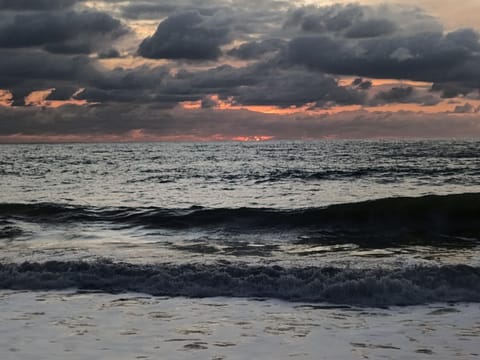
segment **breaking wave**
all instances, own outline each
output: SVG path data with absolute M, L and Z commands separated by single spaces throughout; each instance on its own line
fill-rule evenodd
M 463 265 L 437 266 L 419 266 L 402 269 L 356 269 L 325 267 L 288 268 L 277 266 L 251 266 L 240 264 L 223 264 L 211 265 L 199 264 L 177 265 L 168 264 L 146 265 L 138 265 L 105 261 L 89 262 L 61 262 L 52 261 L 43 263 L 0 264 L 0 289 L 46 290 L 75 289 L 113 293 L 134 292 L 146 293 L 157 296 L 216 297 L 235 297 L 274 298 L 298 302 L 322 302 L 376 307 L 396 305 L 409 305 L 439 302 L 480 302 L 480 268 Z

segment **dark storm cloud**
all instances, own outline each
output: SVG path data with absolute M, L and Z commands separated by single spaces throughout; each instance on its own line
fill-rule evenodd
M 7 9 L 0 17 L 0 88 L 13 91 L 15 105 L 24 105 L 24 97 L 33 91 L 55 88 L 47 100 L 69 100 L 81 87 L 86 89 L 74 97 L 98 105 L 83 107 L 66 106 L 59 109 L 2 109 L 0 129 L 4 135 L 19 132 L 31 134 L 123 133 L 139 127 L 163 135 L 185 134 L 195 129 L 197 136 L 208 136 L 213 129 L 229 135 L 264 133 L 282 137 L 315 137 L 335 135 L 335 124 L 325 117 L 313 119 L 299 116 L 278 117 L 244 111 L 223 113 L 216 108 L 221 101 L 237 105 L 266 105 L 284 108 L 308 105 L 312 108 L 329 108 L 336 105 L 356 105 L 377 106 L 393 103 L 412 103 L 427 105 L 438 103 L 440 95 L 446 97 L 465 95 L 480 86 L 480 49 L 478 33 L 469 28 L 445 33 L 439 21 L 419 10 L 398 6 L 337 5 L 326 7 L 308 7 L 290 10 L 291 3 L 267 0 L 249 1 L 192 0 L 127 2 L 108 0 L 109 6 L 116 4 L 116 13 L 131 19 L 154 19 L 160 23 L 152 37 L 129 44 L 131 50 L 146 58 L 171 60 L 167 66 L 138 66 L 130 69 L 101 67 L 102 59 L 128 57 L 128 50 L 117 41 L 127 30 L 126 25 L 108 14 L 82 10 L 82 4 L 65 11 L 74 1 L 33 2 L 21 0 L 16 8 L 9 2 L 0 0 L 0 8 Z M 418 124 L 403 118 L 393 125 L 391 118 L 364 113 L 360 118 L 336 118 L 338 132 L 346 136 L 360 136 L 368 132 L 380 136 L 407 133 L 406 126 L 433 127 L 417 116 Z M 380 90 L 367 78 L 411 79 L 433 82 L 432 91 L 400 86 Z M 198 101 L 204 111 L 190 113 L 178 110 L 178 102 Z M 344 74 L 357 78 L 350 84 L 342 87 L 336 78 Z M 476 129 L 478 123 L 461 123 L 464 129 Z M 444 127 L 434 134 L 446 133 L 446 121 L 437 123 Z M 207 61 L 197 68 L 192 60 Z M 387 130 L 375 130 L 375 121 Z M 247 65 L 234 59 L 249 60 Z M 237 66 L 224 65 L 230 62 Z
M 367 90 L 371 88 L 372 86 L 372 82 L 369 80 L 365 80 L 361 78 L 357 78 L 352 81 L 352 86 L 362 90 Z
M 171 78 L 168 68 L 164 67 L 148 68 L 150 67 L 141 67 L 133 69 L 126 69 L 118 68 L 108 72 L 104 71 L 97 76 L 91 79 L 86 85 L 85 91 L 79 94 L 78 98 L 93 102 L 107 103 L 110 102 L 120 102 L 136 104 L 141 103 L 152 103 L 152 102 L 165 103 L 161 106 L 173 107 L 179 101 L 184 101 L 191 100 L 191 94 L 179 94 L 165 91 L 166 85 Z
M 218 102 L 210 97 L 204 97 L 201 101 L 201 108 L 204 109 L 208 109 L 213 108 L 218 105 Z
M 457 82 L 450 82 L 448 83 L 434 83 L 431 90 L 434 92 L 440 92 L 443 98 L 453 98 L 462 95 L 466 95 L 473 90 L 469 87 Z
M 413 87 L 410 86 L 406 87 L 394 87 L 387 91 L 381 91 L 376 95 L 376 99 L 386 103 L 398 103 L 409 102 L 409 101 L 414 93 Z
M 122 16 L 129 19 L 160 19 L 163 17 L 177 13 L 189 11 L 197 11 L 203 15 L 211 15 L 220 9 L 226 9 L 234 7 L 242 1 L 240 0 L 232 4 L 226 1 L 212 0 L 146 0 L 131 2 L 121 7 Z
M 98 56 L 101 59 L 108 59 L 117 58 L 121 57 L 121 56 L 120 52 L 116 49 L 110 48 L 99 53 Z
M 190 89 L 188 82 L 183 82 L 170 75 L 168 67 L 142 67 L 131 69 L 118 68 L 110 71 L 103 68 L 93 59 L 87 56 L 70 56 L 58 54 L 51 54 L 38 50 L 10 49 L 0 51 L 0 88 L 7 89 L 13 93 L 14 99 L 14 105 L 24 105 L 23 98 L 33 91 L 52 88 L 58 89 L 58 92 L 64 94 L 58 98 L 54 98 L 58 95 L 57 91 L 51 94 L 49 99 L 68 99 L 72 93 L 80 88 L 85 88 L 85 91 L 78 95 L 78 98 L 92 102 L 116 102 L 147 103 L 151 102 L 168 103 L 168 107 L 172 107 L 179 101 L 198 100 L 206 94 L 202 91 L 195 95 L 195 89 Z
M 359 86 L 363 81 L 363 79 L 361 78 L 357 78 L 352 81 L 352 86 Z
M 287 63 L 302 65 L 324 72 L 345 75 L 357 75 L 376 78 L 409 79 L 423 81 L 440 82 L 459 81 L 476 86 L 480 86 L 480 68 L 478 64 L 480 60 L 478 34 L 472 30 L 459 30 L 447 34 L 437 33 L 424 33 L 402 36 L 369 39 L 356 41 L 336 39 L 326 35 L 304 36 L 293 39 L 289 44 L 286 54 Z
M 46 53 L 40 50 L 33 50 L 14 49 L 0 51 L 0 88 L 6 88 L 12 92 L 15 100 L 14 105 L 23 105 L 25 96 L 34 91 L 53 88 L 58 89 L 49 96 L 49 100 L 65 100 L 70 98 L 72 94 L 80 88 L 85 88 L 85 91 L 78 95 L 78 99 L 86 100 L 90 102 L 129 102 L 133 103 L 159 101 L 156 97 L 162 94 L 165 100 L 164 82 L 169 76 L 169 69 L 162 67 L 151 68 L 143 67 L 132 69 L 126 69 L 118 68 L 110 71 L 103 68 L 93 59 L 84 55 L 72 56 Z M 172 98 L 171 101 L 170 107 L 176 103 Z M 183 97 L 177 97 L 180 101 L 184 101 Z M 185 97 L 191 100 L 191 96 Z
M 201 15 L 198 11 L 189 11 L 172 15 L 162 22 L 158 27 L 154 35 L 144 40 L 140 45 L 138 52 L 141 56 L 148 58 L 161 59 L 215 60 L 221 55 L 220 46 L 230 42 L 229 32 L 229 28 L 227 24 L 211 23 L 209 17 Z
M 256 64 L 251 66 L 240 68 L 236 68 L 228 65 L 224 65 L 211 69 L 205 71 L 195 72 L 186 71 L 180 72 L 167 84 L 167 91 L 176 93 L 185 92 L 191 92 L 209 94 L 218 94 L 223 98 L 236 95 L 243 89 L 254 87 L 262 83 L 267 75 L 264 70 L 268 71 L 263 64 Z
M 461 29 L 449 32 L 445 32 L 440 22 L 420 9 L 396 5 L 367 6 L 356 4 L 350 5 L 336 5 L 325 7 L 305 7 L 290 12 L 284 25 L 287 30 L 295 30 L 287 49 L 282 55 L 286 63 L 305 66 L 311 69 L 332 74 L 362 76 L 376 78 L 407 79 L 437 83 L 434 89 L 452 89 L 444 84 L 454 83 L 470 90 L 480 87 L 480 45 L 478 32 L 472 29 Z M 444 96 L 450 96 L 447 91 Z
M 51 54 L 38 50 L 12 49 L 12 50 L 0 50 L 0 88 L 5 88 L 12 91 L 16 105 L 22 105 L 24 97 L 32 91 L 63 86 L 67 85 L 70 86 L 80 87 L 89 83 L 102 76 L 101 72 L 92 64 L 92 60 L 88 57 L 84 56 L 70 56 Z
M 203 100 L 211 95 L 217 95 L 223 99 L 231 98 L 235 105 L 268 105 L 284 107 L 299 106 L 310 103 L 320 106 L 336 104 L 363 104 L 366 98 L 361 91 L 339 86 L 332 77 L 300 68 L 280 68 L 271 62 L 259 63 L 239 68 L 226 65 L 202 71 L 181 70 L 171 74 L 170 67 L 139 67 L 131 69 L 118 68 L 108 71 L 100 67 L 95 59 L 85 56 L 70 56 L 55 54 L 49 54 L 39 50 L 11 50 L 0 51 L 0 87 L 11 90 L 14 96 L 14 105 L 23 105 L 23 98 L 35 90 L 55 88 L 49 99 L 66 100 L 79 88 L 86 88 L 77 98 L 91 102 L 107 103 L 111 102 L 136 103 L 155 103 L 164 108 L 173 107 L 179 102 Z
M 390 35 L 395 32 L 400 33 L 442 32 L 443 28 L 439 21 L 418 8 L 398 5 L 382 5 L 372 6 L 357 4 L 344 5 L 336 4 L 335 5 L 320 7 L 310 6 L 294 9 L 289 12 L 284 23 L 284 28 L 298 30 L 305 33 L 333 34 L 340 36 L 355 38 L 366 38 Z
M 0 9 L 13 10 L 52 10 L 65 9 L 85 0 L 0 0 Z
M 285 24 L 288 27 L 294 27 L 298 26 L 302 31 L 311 32 L 318 32 L 320 33 L 330 31 L 337 32 L 347 29 L 357 20 L 363 18 L 363 7 L 356 4 L 351 4 L 346 6 L 336 5 L 333 6 L 320 8 L 312 7 L 301 8 L 292 12 Z
M 27 81 L 37 81 L 48 82 L 48 80 L 71 80 L 75 81 L 86 80 L 100 74 L 93 65 L 91 59 L 85 56 L 68 56 L 49 54 L 39 50 L 31 50 L 27 51 L 23 50 L 2 50 L 0 53 L 0 79 L 1 83 L 8 86 Z
M 252 1 L 248 0 L 231 1 L 213 0 L 194 1 L 190 0 L 166 1 L 151 0 L 139 3 L 130 4 L 123 8 L 124 14 L 129 18 L 165 19 L 160 23 L 156 33 L 142 42 L 137 53 L 142 56 L 150 58 L 156 58 L 198 60 L 217 60 L 221 54 L 220 48 L 234 40 L 241 42 L 267 41 L 261 46 L 269 46 L 272 51 L 280 49 L 283 44 L 276 39 L 283 39 L 284 35 L 281 25 L 284 20 L 286 8 L 291 6 L 288 2 L 265 0 Z M 276 42 L 280 46 L 273 50 L 271 45 Z M 143 13 L 148 10 L 148 14 Z
M 27 84 L 31 84 L 32 90 L 53 87 L 53 85 L 63 82 L 71 82 L 77 84 L 83 84 L 102 75 L 92 63 L 91 59 L 85 56 L 67 56 L 47 53 L 40 50 L 32 50 L 17 49 L 13 50 L 0 50 L 0 84 L 4 87 L 11 89 Z
M 171 74 L 168 68 L 145 68 L 133 70 L 122 70 L 118 69 L 103 77 L 95 79 L 91 87 L 79 96 L 86 100 L 103 102 L 110 101 L 156 103 L 172 107 L 182 101 L 193 101 L 202 100 L 207 107 L 213 105 L 207 100 L 209 95 L 218 95 L 222 100 L 230 99 L 235 105 L 269 105 L 282 107 L 299 106 L 309 103 L 315 103 L 317 107 L 327 104 L 359 104 L 365 101 L 364 94 L 356 90 L 342 87 L 330 76 L 307 71 L 303 69 L 279 69 L 268 64 L 262 63 L 246 67 L 238 68 L 226 65 L 203 71 L 180 71 L 175 74 Z
M 368 101 L 368 105 L 372 106 L 376 106 L 390 104 L 399 104 L 404 103 L 419 104 L 425 106 L 430 106 L 438 104 L 441 100 L 439 96 L 436 94 L 429 92 L 418 90 L 411 86 L 399 86 L 397 87 L 393 87 L 387 90 L 380 91 Z
M 286 40 L 278 39 L 267 39 L 260 41 L 254 41 L 245 43 L 236 48 L 229 50 L 227 54 L 231 56 L 236 57 L 243 60 L 247 60 L 258 59 L 267 54 L 279 51 L 283 49 L 287 44 Z
M 231 98 L 235 105 L 266 105 L 283 107 L 300 106 L 309 103 L 314 103 L 314 106 L 323 106 L 337 104 L 363 104 L 365 100 L 365 94 L 355 89 L 339 86 L 336 80 L 328 75 L 308 71 L 302 68 L 279 68 L 270 62 L 260 63 L 241 68 L 237 68 L 227 65 L 201 72 L 180 72 L 175 76 L 165 80 L 163 90 L 167 94 L 198 96 L 204 96 L 214 94 L 218 95 L 223 99 Z
M 127 18 L 132 19 L 158 19 L 158 18 L 171 13 L 178 9 L 178 5 L 173 4 L 140 2 L 141 3 L 135 2 L 137 3 L 130 3 L 122 8 L 122 15 Z
M 464 105 L 460 105 L 456 106 L 453 112 L 456 113 L 460 114 L 471 113 L 476 112 L 476 109 L 469 103 L 465 103 Z
M 49 52 L 70 54 L 81 53 L 89 53 L 102 46 L 105 42 L 109 42 L 120 37 L 128 32 L 121 22 L 107 14 L 93 11 L 76 12 L 68 10 L 68 12 L 20 14 L 16 15 L 11 22 L 0 25 L 0 47 L 7 48 L 17 48 L 41 46 Z
M 66 85 L 55 88 L 47 98 L 47 100 L 58 100 L 63 101 L 71 99 L 76 92 L 78 91 L 78 87 L 74 86 Z
M 388 35 L 394 32 L 396 28 L 395 24 L 389 20 L 383 19 L 369 19 L 371 20 L 359 21 L 352 25 L 344 35 L 348 38 L 371 38 L 381 36 Z
M 234 1 L 226 0 L 144 0 L 142 1 L 129 2 L 121 7 L 121 12 L 122 16 L 128 19 L 161 19 L 176 14 L 191 11 L 195 11 L 204 16 L 214 16 L 219 19 L 223 19 L 231 25 L 231 30 L 236 32 L 239 37 L 242 33 L 247 37 L 252 34 L 268 34 L 272 36 L 271 32 L 283 22 L 286 9 L 292 6 L 289 2 L 285 1 L 267 0 L 238 0 Z
M 338 86 L 337 82 L 332 77 L 321 74 L 317 74 L 295 69 L 296 70 L 279 70 L 271 72 L 265 75 L 262 81 L 252 86 L 248 86 L 242 87 L 237 96 L 234 97 L 235 101 L 244 105 L 268 105 L 284 107 L 295 106 L 301 106 L 308 103 L 314 103 L 314 106 L 324 106 L 330 104 L 340 105 L 363 104 L 365 100 L 364 94 L 355 90 Z
M 126 34 L 128 30 L 124 27 L 120 21 L 105 13 L 90 11 L 79 12 L 70 11 L 53 13 L 47 12 L 15 15 L 11 21 L 0 25 L 0 47 L 7 48 L 42 47 L 49 52 L 70 54 L 81 53 L 90 53 L 104 44 Z
M 0 118 L 2 118 L 0 125 L 0 133 L 3 135 L 9 135 L 19 133 L 28 135 L 45 134 L 55 135 L 70 134 L 78 134 L 97 133 L 101 134 L 126 132 L 134 126 L 131 120 L 127 122 L 121 111 L 126 109 L 121 106 L 111 107 L 108 112 L 105 107 L 92 107 L 86 108 L 74 106 L 65 106 L 58 109 L 41 109 L 29 107 L 25 107 L 6 109 L 4 108 L 0 109 Z M 114 115 L 114 119 L 108 117 Z M 128 112 L 132 112 L 131 107 Z

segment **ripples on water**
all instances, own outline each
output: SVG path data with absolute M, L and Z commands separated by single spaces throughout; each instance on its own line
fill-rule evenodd
M 446 300 L 480 300 L 479 278 L 480 208 L 480 143 L 476 141 L 426 141 L 339 141 L 240 143 L 188 143 L 40 145 L 1 145 L 0 151 L 0 287 L 9 288 L 17 286 L 46 288 L 91 287 L 108 291 L 135 290 L 161 294 L 200 295 L 243 295 L 315 300 L 345 301 L 345 295 L 360 290 L 358 302 L 369 304 L 404 304 Z M 381 300 L 367 297 L 373 292 L 383 294 Z M 110 261 L 121 261 L 125 266 L 109 265 Z M 147 267 L 151 262 L 170 266 Z M 90 267 L 84 268 L 81 261 L 88 261 Z M 153 275 L 159 283 L 148 282 Z M 41 263 L 17 265 L 25 261 Z M 429 276 L 432 287 L 424 282 Z M 186 270 L 188 262 L 196 265 Z M 294 285 L 293 292 L 284 292 Z M 97 278 L 106 271 L 108 276 Z
M 63 202 L 79 204 L 114 206 L 156 206 L 170 208 L 182 208 L 194 206 L 233 208 L 242 207 L 301 208 L 403 195 L 414 196 L 432 193 L 440 194 L 480 190 L 480 162 L 478 141 L 325 141 L 320 142 L 214 143 L 168 143 L 132 144 L 24 145 L 0 145 L 1 202 Z

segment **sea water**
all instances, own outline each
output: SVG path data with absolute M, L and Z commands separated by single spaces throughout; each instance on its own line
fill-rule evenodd
M 139 322 L 129 336 L 139 336 L 147 342 L 155 337 L 158 344 L 145 356 L 139 347 L 137 356 L 175 358 L 248 358 L 247 353 L 267 359 L 268 348 L 284 349 L 273 358 L 342 358 L 365 356 L 393 358 L 408 358 L 432 355 L 436 358 L 476 358 L 480 325 L 480 142 L 452 140 L 350 141 L 219 143 L 74 144 L 0 145 L 0 270 L 1 306 L 8 316 L 2 320 L 0 332 L 14 336 L 0 345 L 11 358 L 55 358 L 50 350 L 28 352 L 56 337 L 54 323 L 70 318 L 61 308 L 75 303 L 70 316 L 83 316 L 89 304 L 99 309 L 117 301 L 143 316 L 143 334 Z M 80 348 L 91 340 L 80 336 L 58 344 L 65 358 L 81 356 Z M 328 342 L 339 327 L 359 341 L 340 337 L 334 349 L 316 346 Z M 104 312 L 90 309 L 88 318 L 97 331 L 104 325 Z M 224 318 L 232 333 L 201 330 Z M 159 307 L 168 320 L 158 324 L 149 314 Z M 19 343 L 18 336 L 29 333 L 31 345 Z M 110 344 L 116 333 L 102 337 L 97 342 Z M 447 336 L 452 344 L 442 347 L 440 338 Z M 118 358 L 122 352 L 111 348 L 110 358 Z M 53 328 L 48 337 L 40 330 L 46 326 Z M 171 309 L 176 304 L 182 307 L 181 314 Z M 127 320 L 131 313 L 116 314 Z M 163 335 L 154 337 L 156 326 Z M 181 333 L 182 326 L 194 330 Z M 21 316 L 10 316 L 9 309 Z

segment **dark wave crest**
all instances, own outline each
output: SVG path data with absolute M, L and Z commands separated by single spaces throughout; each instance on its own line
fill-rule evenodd
M 137 265 L 104 261 L 88 263 L 84 262 L 50 262 L 43 263 L 0 264 L 0 289 L 54 290 L 71 288 L 100 291 L 112 293 L 138 292 L 161 296 L 216 297 L 251 297 L 274 298 L 291 301 L 316 302 L 370 306 L 409 305 L 437 302 L 480 302 L 480 268 L 461 265 L 453 266 L 423 267 L 419 266 L 403 269 L 347 269 L 328 267 L 287 268 L 278 266 L 252 266 L 233 264 L 203 265 L 199 264 L 181 265 L 160 264 L 156 265 Z
M 171 209 L 152 207 L 131 208 L 131 207 L 104 208 L 51 203 L 13 204 L 6 203 L 0 204 L 0 218 L 4 220 L 18 219 L 35 222 L 109 222 L 119 224 L 160 228 L 186 229 L 196 227 L 214 227 L 218 226 L 257 230 L 262 229 L 269 230 L 289 228 L 334 229 L 342 228 L 347 229 L 391 229 L 414 228 L 449 233 L 458 231 L 478 235 L 480 227 L 480 193 L 438 196 L 433 195 L 415 198 L 399 197 L 336 205 L 322 208 L 313 208 L 289 210 L 283 210 L 260 208 L 225 208 L 211 209 L 200 207 L 194 207 L 187 209 Z

